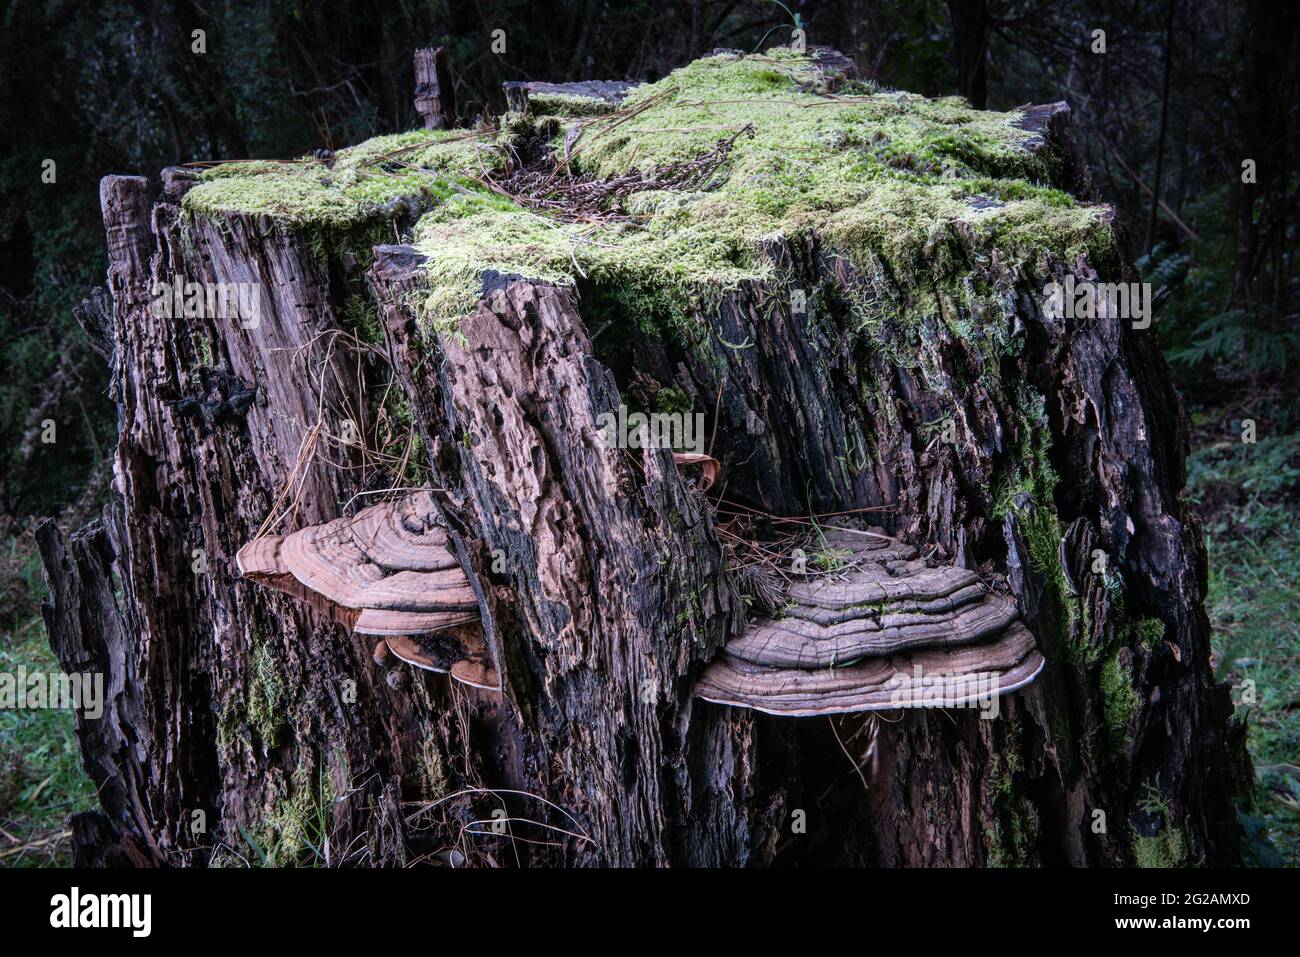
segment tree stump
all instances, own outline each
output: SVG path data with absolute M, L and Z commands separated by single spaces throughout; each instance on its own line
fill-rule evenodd
M 232 164 L 194 178 L 171 175 L 159 197 L 141 177 L 104 179 L 118 432 L 113 500 L 104 521 L 63 543 L 52 525 L 38 534 L 51 593 L 45 622 L 64 668 L 105 670 L 112 693 L 103 722 L 80 722 L 82 749 L 104 807 L 75 828 L 78 860 L 182 866 L 241 863 L 359 865 L 903 865 L 1235 863 L 1239 855 L 1233 796 L 1242 741 L 1209 665 L 1205 556 L 1197 526 L 1181 500 L 1187 426 L 1153 334 L 1113 314 L 1068 319 L 1043 306 L 1052 281 L 1137 282 L 1121 229 L 1090 197 L 1063 103 L 1000 114 L 864 87 L 830 55 L 776 51 L 754 58 L 723 51 L 617 97 L 540 90 L 504 130 L 404 133 L 338 152 L 334 163 Z M 971 646 L 920 658 L 1018 677 L 990 720 L 962 707 L 885 707 L 877 690 L 838 708 L 760 709 L 773 684 L 717 670 L 795 665 L 820 689 L 844 677 L 815 650 L 783 659 L 736 643 L 786 600 L 754 585 L 750 549 L 781 575 L 792 551 L 869 524 L 917 562 L 911 606 L 834 605 L 878 632 L 864 651 L 895 654 L 899 642 Z M 385 653 L 339 605 L 398 594 L 390 613 L 435 615 L 449 607 L 388 585 L 410 570 L 358 545 L 332 559 L 369 576 L 363 586 L 262 587 L 286 571 L 262 545 L 240 575 L 235 556 L 252 542 L 301 533 L 419 490 L 476 619 L 472 682 L 401 664 L 457 660 L 436 632 Z M 672 445 L 606 437 L 628 411 L 705 417 L 696 452 L 720 464 L 711 488 L 675 462 Z M 157 286 L 251 288 L 241 315 L 156 315 Z M 834 560 L 832 542 L 791 597 L 811 603 Z

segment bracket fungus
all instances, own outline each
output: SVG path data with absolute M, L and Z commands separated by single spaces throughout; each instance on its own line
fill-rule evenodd
M 757 619 L 705 669 L 694 691 L 701 699 L 790 717 L 920 707 L 959 707 L 982 703 L 1030 684 L 1045 665 L 1031 634 L 1018 620 L 1014 601 L 993 591 L 973 570 L 931 564 L 917 555 L 917 549 L 877 532 L 835 528 L 824 531 L 825 544 L 840 558 L 843 571 L 794 584 L 781 617 Z
M 381 637 L 373 655 L 377 664 L 385 664 L 389 655 L 422 669 L 448 673 L 465 684 L 497 690 L 499 682 L 478 625 L 478 604 L 472 588 L 435 519 L 436 510 L 427 491 L 369 507 L 353 516 L 303 528 L 284 536 L 260 536 L 240 549 L 236 559 L 241 576 L 301 599 L 356 634 Z

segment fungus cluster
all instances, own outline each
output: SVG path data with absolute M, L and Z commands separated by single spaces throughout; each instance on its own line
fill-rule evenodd
M 756 620 L 706 668 L 694 691 L 705 700 L 789 717 L 919 707 L 960 707 L 981 703 L 1025 686 L 1035 678 L 1045 663 L 1029 631 L 1018 620 L 1014 601 L 993 591 L 976 572 L 958 567 L 933 565 L 917 556 L 916 549 L 876 531 L 826 529 L 824 542 L 842 570 L 791 586 L 788 605 L 775 617 Z
M 448 544 L 445 531 L 435 523 L 436 510 L 428 493 L 420 492 L 404 498 L 369 507 L 352 516 L 301 529 L 286 536 L 260 536 L 242 548 L 236 558 L 240 575 L 300 599 L 357 634 L 380 637 L 374 656 L 377 663 L 384 664 L 390 655 L 417 667 L 447 673 L 466 684 L 495 689 L 500 685 L 478 626 L 478 605 L 470 583 Z

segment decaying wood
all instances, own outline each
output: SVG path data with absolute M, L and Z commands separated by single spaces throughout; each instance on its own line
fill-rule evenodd
M 369 646 L 336 618 L 239 578 L 234 557 L 284 505 L 286 486 L 294 502 L 277 534 L 332 520 L 363 484 L 363 460 L 347 446 L 328 446 L 318 435 L 349 419 L 366 431 L 368 418 L 350 393 L 365 375 L 356 354 L 339 347 L 337 307 L 331 300 L 331 277 L 304 239 L 243 217 L 229 217 L 219 230 L 200 220 L 184 238 L 175 203 L 186 187 L 181 180 L 153 208 L 144 178 L 108 177 L 101 189 L 110 251 L 109 285 L 113 298 L 113 391 L 121 425 L 115 459 L 114 538 L 110 557 L 79 563 L 80 586 L 52 548 L 45 551 L 51 581 L 50 636 L 65 668 L 78 667 L 80 648 L 100 662 L 119 703 L 121 735 L 130 751 L 98 741 L 84 750 L 101 793 L 122 795 L 103 805 L 122 844 L 146 849 L 149 860 L 172 865 L 203 865 L 215 859 L 236 862 L 249 853 L 240 829 L 268 838 L 266 821 L 294 794 L 295 781 L 327 781 L 339 798 L 323 810 L 337 853 L 330 862 L 402 864 L 420 848 L 406 839 L 402 801 L 420 797 L 430 749 L 460 749 L 464 733 L 442 678 L 395 690 L 373 666 Z M 152 283 L 177 277 L 194 282 L 257 282 L 263 298 L 256 329 L 209 316 L 161 323 L 151 315 Z M 257 398 L 244 417 L 203 429 L 176 410 L 177 400 L 190 393 L 202 365 L 218 365 L 256 387 Z M 119 622 L 88 622 L 88 595 L 119 592 Z M 78 861 L 102 861 L 106 848 L 88 844 L 74 847 Z M 106 829 L 88 827 L 74 833 L 98 840 Z
M 157 765 L 151 761 L 145 744 L 135 736 L 144 724 L 140 662 L 126 656 L 132 624 L 129 613 L 115 599 L 112 573 L 117 557 L 110 532 L 102 522 L 93 522 L 65 543 L 54 521 L 45 521 L 34 532 L 44 566 L 59 573 L 50 577 L 51 593 L 41 607 L 53 649 L 64 671 L 70 674 L 97 674 L 105 676 L 104 714 L 93 720 L 76 711 L 76 729 L 87 771 L 93 783 L 102 809 L 80 813 L 73 817 L 73 842 L 80 862 L 88 866 L 159 866 L 166 862 L 166 853 L 153 838 L 157 809 L 152 803 L 157 792 L 149 785 L 156 781 Z
M 598 442 L 597 416 L 616 407 L 619 397 L 610 373 L 593 360 L 572 291 L 526 282 L 512 282 L 491 293 L 445 346 L 445 362 L 421 361 L 403 293 L 420 281 L 419 255 L 403 247 L 379 247 L 371 278 L 384 304 L 383 317 L 397 369 L 427 436 L 463 435 L 461 443 L 442 442 L 435 482 L 449 491 L 442 503 L 451 529 L 472 529 L 471 576 L 485 581 L 484 632 L 496 646 L 503 692 L 520 721 L 505 762 L 491 768 L 490 776 L 512 791 L 541 794 L 578 814 L 592 840 L 578 841 L 549 859 L 589 863 L 745 862 L 752 854 L 747 840 L 718 841 L 702 818 L 682 815 L 688 806 L 710 806 L 726 833 L 743 834 L 767 809 L 726 797 L 746 759 L 722 742 L 750 723 L 741 715 L 693 725 L 689 687 L 680 677 L 709 657 L 738 626 L 739 600 L 728 583 L 706 504 L 684 482 L 668 450 L 646 448 L 633 454 Z M 670 512 L 678 516 L 682 532 L 666 536 Z M 692 614 L 676 612 L 687 594 L 696 597 Z
M 426 129 L 443 130 L 456 127 L 456 108 L 455 93 L 445 48 L 417 49 L 414 55 L 416 89 L 415 94 L 415 108 L 422 118 Z

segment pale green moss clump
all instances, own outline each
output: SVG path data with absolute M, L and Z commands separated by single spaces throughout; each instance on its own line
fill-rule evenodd
M 271 806 L 263 820 L 241 831 L 255 862 L 263 867 L 327 866 L 329 822 L 336 795 L 329 769 L 323 764 L 313 771 L 311 757 L 304 753 L 287 784 L 277 775 L 270 784 Z
M 1113 748 L 1122 748 L 1127 741 L 1132 720 L 1140 706 L 1140 700 L 1134 687 L 1130 672 L 1116 652 L 1105 661 L 1101 670 L 1099 682 L 1105 719 Z
M 1030 866 L 1034 860 L 1034 850 L 1040 833 L 1040 819 L 1034 804 L 1024 796 L 1017 796 L 1013 776 L 1023 771 L 1023 759 L 1013 748 L 1003 757 L 996 757 L 988 787 L 989 794 L 993 809 L 992 822 L 984 827 L 988 845 L 988 866 L 996 868 Z M 1010 716 L 1009 738 L 1014 739 L 1020 736 L 1020 726 L 1017 718 Z
M 526 275 L 530 278 L 562 284 L 572 282 L 572 243 L 568 229 L 492 194 L 464 194 L 454 196 L 422 218 L 417 227 L 414 243 L 431 256 L 430 270 L 436 275 L 424 312 L 446 319 L 448 323 L 468 312 L 479 299 L 480 277 L 487 271 Z
M 258 730 L 259 736 L 266 748 L 274 746 L 280 731 L 285 725 L 286 718 L 282 708 L 285 695 L 284 683 L 274 656 L 265 640 L 255 639 L 256 643 L 252 657 L 252 670 L 248 684 L 248 713 L 249 723 Z
M 1173 868 L 1186 866 L 1187 850 L 1186 843 L 1180 830 L 1167 828 L 1153 836 L 1136 836 L 1133 840 L 1133 852 L 1136 866 L 1143 869 L 1162 868 Z
M 599 97 L 549 92 L 540 92 L 529 95 L 528 109 L 534 114 L 540 116 L 553 115 L 559 117 L 582 117 L 604 115 L 614 111 L 619 107 Z
M 1132 843 L 1135 865 L 1141 868 L 1167 868 L 1186 867 L 1189 862 L 1189 847 L 1182 827 L 1176 824 L 1170 801 L 1161 795 L 1156 785 L 1148 784 L 1144 789 L 1144 795 L 1140 805 L 1143 812 L 1159 818 L 1159 827 L 1155 834 L 1145 837 L 1132 828 Z
M 1149 650 L 1154 650 L 1164 638 L 1166 633 L 1166 625 L 1158 618 L 1143 618 L 1138 625 L 1138 635 L 1143 646 Z
M 431 203 L 446 197 L 469 176 L 496 165 L 499 155 L 488 134 L 478 135 L 464 131 L 417 131 L 376 138 L 337 153 L 332 168 L 312 157 L 282 162 L 257 161 L 223 164 L 203 172 L 200 183 L 184 197 L 183 207 L 187 213 L 220 220 L 226 214 L 266 215 L 290 228 L 347 229 L 366 221 L 394 200 L 425 199 Z

